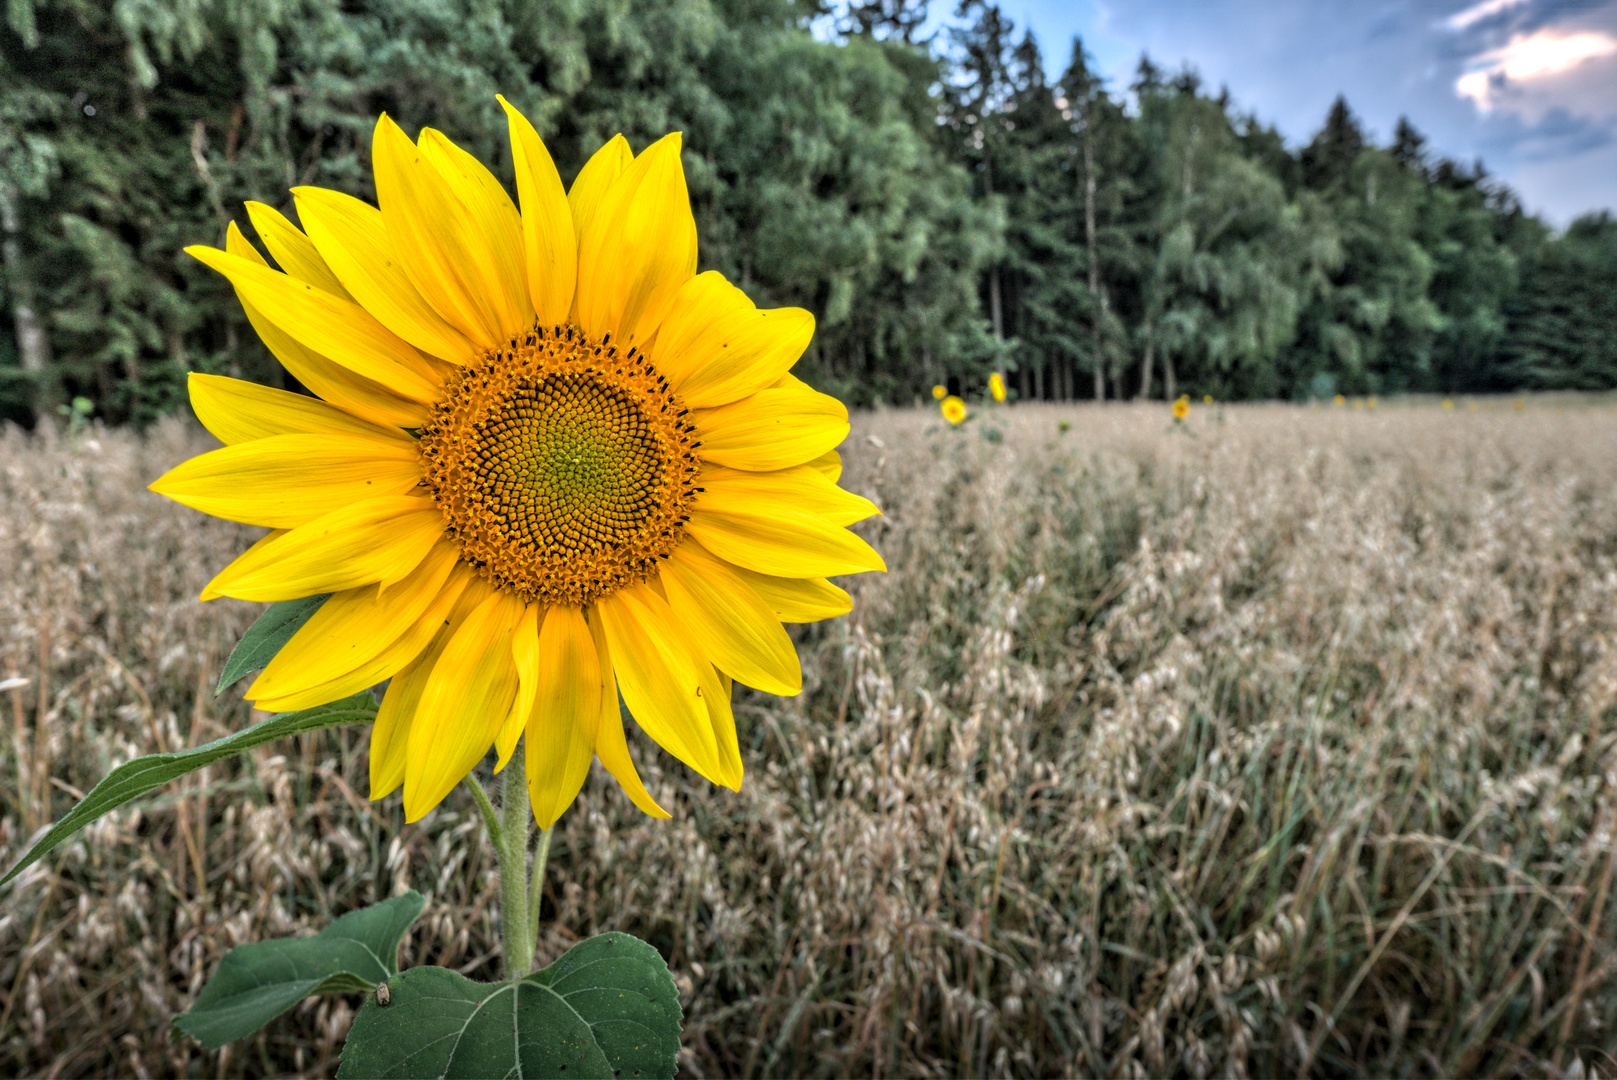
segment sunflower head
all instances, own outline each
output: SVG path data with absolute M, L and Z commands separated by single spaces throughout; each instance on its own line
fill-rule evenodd
M 1214 403 L 1214 397 L 1210 394 L 1203 394 L 1203 401 L 1204 405 L 1210 405 Z
M 1333 405 L 1337 407 L 1341 407 L 1345 405 L 1347 400 L 1345 396 L 1341 394 L 1338 394 L 1333 397 Z
M 957 396 L 950 395 L 944 398 L 940 404 L 941 416 L 952 425 L 960 425 L 967 417 L 967 408 L 965 402 Z
M 493 748 L 500 768 L 524 741 L 530 798 L 547 828 L 573 799 L 597 757 L 645 812 L 666 816 L 640 781 L 627 749 L 619 698 L 653 741 L 712 781 L 737 788 L 743 771 L 729 699 L 733 679 L 776 694 L 796 694 L 802 677 L 784 625 L 844 614 L 852 603 L 827 577 L 884 568 L 879 556 L 846 528 L 877 509 L 837 486 L 847 409 L 789 374 L 813 334 L 813 317 L 799 309 L 762 309 L 715 271 L 697 274 L 696 236 L 675 133 L 634 155 L 621 135 L 606 143 L 565 188 L 538 133 L 507 103 L 518 203 L 477 159 L 429 128 L 413 141 L 384 115 L 371 148 L 379 208 L 324 188 L 294 191 L 301 229 L 264 204 L 248 204 L 252 224 L 278 270 L 232 224 L 225 249 L 186 249 L 229 279 L 263 341 L 313 397 L 197 374 L 190 388 L 196 414 L 227 446 L 173 469 L 151 486 L 194 509 L 275 530 L 215 576 L 203 595 L 278 600 L 330 595 L 259 676 L 247 696 L 270 712 L 311 707 L 387 682 L 370 749 L 373 799 L 402 787 L 409 821 L 426 814 Z
M 1006 399 L 1006 386 L 1002 373 L 995 371 L 989 376 L 989 385 L 990 393 L 994 401 L 1003 403 Z
M 932 395 L 935 400 L 941 401 L 947 394 L 947 388 L 942 384 L 935 384 L 932 389 Z
M 1172 415 L 1176 421 L 1184 421 L 1188 416 L 1191 408 L 1188 397 L 1181 397 L 1172 403 Z

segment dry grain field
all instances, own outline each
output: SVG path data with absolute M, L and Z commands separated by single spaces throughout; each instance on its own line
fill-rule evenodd
M 638 739 L 642 774 L 675 820 L 644 820 L 598 771 L 555 834 L 540 953 L 553 958 L 579 937 L 614 927 L 649 939 L 669 959 L 686 1008 L 682 1076 L 1612 1075 L 1617 1066 L 1617 919 L 1612 892 L 1617 758 L 1617 408 L 1601 402 L 1533 400 L 1523 409 L 1199 407 L 1179 426 L 1162 406 L 1012 407 L 947 431 L 929 409 L 859 415 L 846 448 L 846 483 L 886 511 L 864 527 L 892 570 L 852 581 L 854 613 L 798 632 L 806 690 L 791 701 L 743 692 L 736 708 L 749 775 L 739 796 L 707 785 Z M 366 802 L 366 730 L 342 727 L 211 767 L 146 804 L 105 819 L 0 895 L 0 1073 L 11 1075 L 330 1075 L 357 999 L 318 998 L 221 1054 L 174 1036 L 169 1026 L 230 946 L 263 937 L 309 933 L 337 914 L 414 886 L 431 899 L 403 957 L 493 978 L 498 942 L 491 853 L 464 789 L 418 825 L 405 826 L 398 800 Z M 29 681 L 0 695 L 0 857 L 9 865 L 31 834 L 123 758 L 207 741 L 250 722 L 242 702 L 208 692 L 229 647 L 257 613 L 249 603 L 194 600 L 202 583 L 254 535 L 145 493 L 144 483 L 208 444 L 199 428 L 175 421 L 149 432 L 0 437 L 0 677 Z

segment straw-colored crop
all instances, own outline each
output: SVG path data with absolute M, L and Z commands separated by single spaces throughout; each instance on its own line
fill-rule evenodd
M 645 784 L 675 820 L 646 822 L 597 770 L 555 832 L 539 953 L 548 962 L 581 936 L 617 927 L 647 938 L 669 958 L 686 1010 L 682 1075 L 1527 1075 L 1612 1072 L 1617 983 L 1612 882 L 1617 783 L 1617 410 L 1603 406 L 1485 412 L 1223 406 L 1225 422 L 1171 438 L 1157 406 L 1061 409 L 1025 404 L 1006 416 L 1003 443 L 950 437 L 930 410 L 855 416 L 843 483 L 886 512 L 857 528 L 887 556 L 889 574 L 851 579 L 853 614 L 797 633 L 806 689 L 795 699 L 740 695 L 734 705 L 750 780 L 739 794 L 713 788 L 630 733 Z M 170 1035 L 169 1024 L 232 944 L 311 930 L 410 885 L 431 897 L 403 958 L 493 977 L 499 937 L 477 811 L 463 789 L 414 826 L 395 803 L 366 803 L 366 729 L 357 726 L 285 743 L 194 775 L 153 802 L 107 818 L 0 894 L 0 1071 L 8 1075 L 328 1075 L 358 1000 L 319 998 L 220 1055 Z M 210 693 L 225 650 L 256 613 L 252 604 L 194 601 L 210 573 L 257 532 L 192 514 L 142 490 L 146 480 L 207 446 L 199 430 L 169 422 L 145 437 L 91 430 L 78 442 L 0 438 L 0 686 L 0 711 L 14 735 L 0 756 L 0 859 L 13 860 L 31 832 L 130 755 L 202 742 L 248 723 L 243 703 Z

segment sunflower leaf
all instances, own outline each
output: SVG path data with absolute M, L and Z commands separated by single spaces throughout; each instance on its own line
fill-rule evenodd
M 116 767 L 59 821 L 53 825 L 0 880 L 1 887 L 48 852 L 103 815 L 187 773 L 275 739 L 332 726 L 371 721 L 377 713 L 375 698 L 368 690 L 348 698 L 302 711 L 277 715 L 251 727 L 201 747 L 175 752 L 154 754 L 136 758 Z
M 347 913 L 313 936 L 248 943 L 229 950 L 197 997 L 191 1010 L 175 1018 L 174 1026 L 212 1050 L 257 1031 L 308 996 L 326 993 L 367 992 L 397 973 L 397 954 L 400 941 L 421 913 L 426 900 L 419 892 L 411 891 L 369 907 Z
M 216 687 L 216 696 L 250 672 L 265 668 L 293 636 L 324 603 L 329 593 L 293 600 L 274 602 L 253 624 L 238 642 L 225 664 Z
M 676 1072 L 682 1016 L 675 986 L 662 958 L 650 944 L 616 932 L 595 936 L 575 946 L 548 968 L 515 982 L 482 985 L 443 967 L 415 967 L 389 979 L 389 1004 L 368 999 L 354 1020 L 342 1056 L 338 1079 L 379 1077 L 510 1076 L 564 1078 L 672 1078 Z

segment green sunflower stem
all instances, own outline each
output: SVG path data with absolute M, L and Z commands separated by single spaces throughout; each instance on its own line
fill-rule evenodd
M 530 973 L 534 952 L 534 939 L 530 924 L 527 870 L 527 844 L 531 823 L 530 804 L 525 779 L 524 749 L 519 745 L 504 769 L 500 811 L 500 834 L 496 840 L 501 883 L 502 939 L 506 976 L 511 979 L 519 979 Z
M 529 923 L 530 939 L 536 951 L 542 904 L 543 883 L 552 835 L 552 829 L 543 829 L 534 856 L 529 895 Z

